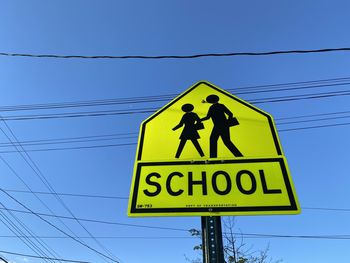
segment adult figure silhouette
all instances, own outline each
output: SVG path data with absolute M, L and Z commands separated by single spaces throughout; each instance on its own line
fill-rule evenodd
M 198 140 L 200 137 L 196 127 L 201 121 L 199 117 L 196 113 L 192 112 L 194 108 L 195 107 L 191 104 L 184 104 L 181 109 L 185 112 L 185 113 L 182 118 L 178 125 L 175 126 L 172 130 L 174 131 L 183 126 L 184 126 L 183 130 L 180 136 L 180 143 L 177 150 L 175 157 L 179 158 L 184 147 L 187 141 L 188 140 L 192 140 L 191 141 L 202 158 L 204 154 L 198 142 Z
M 220 98 L 216 95 L 209 95 L 206 99 L 207 102 L 212 104 L 209 109 L 206 117 L 205 117 L 200 120 L 204 121 L 211 118 L 213 123 L 213 129 L 210 136 L 210 158 L 217 158 L 217 142 L 220 136 L 225 146 L 231 151 L 231 153 L 236 157 L 242 157 L 243 155 L 233 143 L 230 138 L 230 131 L 228 121 L 226 115 L 231 119 L 233 115 L 232 113 L 225 105 L 218 103 Z

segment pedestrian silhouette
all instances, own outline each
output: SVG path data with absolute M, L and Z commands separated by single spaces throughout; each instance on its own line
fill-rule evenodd
M 232 118 L 233 116 L 232 112 L 224 105 L 219 103 L 218 104 L 219 98 L 217 95 L 210 95 L 206 97 L 206 101 L 212 104 L 209 109 L 206 117 L 205 117 L 200 120 L 204 121 L 211 118 L 213 123 L 213 128 L 210 137 L 210 158 L 217 158 L 217 142 L 220 136 L 225 145 L 231 152 L 235 157 L 242 157 L 243 155 L 233 143 L 230 138 L 230 126 L 228 122 L 228 118 Z M 227 119 L 226 114 L 228 117 Z
M 198 140 L 200 137 L 198 132 L 197 129 L 204 128 L 199 117 L 196 113 L 192 112 L 194 108 L 195 107 L 191 104 L 184 104 L 181 109 L 185 113 L 182 118 L 179 124 L 175 126 L 172 130 L 174 131 L 183 126 L 184 126 L 183 130 L 180 136 L 180 143 L 177 150 L 175 157 L 179 158 L 184 147 L 187 141 L 187 140 L 191 140 L 196 149 L 202 158 L 204 154 L 198 142 Z

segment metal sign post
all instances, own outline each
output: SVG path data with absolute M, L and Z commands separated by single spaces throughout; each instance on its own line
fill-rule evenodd
M 205 81 L 200 81 L 185 91 L 142 122 L 140 129 L 127 215 L 132 217 L 161 216 L 201 216 L 202 234 L 203 263 L 225 263 L 221 221 L 220 216 L 300 214 L 300 208 L 286 160 L 278 136 L 274 121 L 271 115 L 243 100 Z
M 222 236 L 221 217 L 219 216 L 209 217 L 211 216 L 201 216 L 202 233 L 202 237 L 203 259 L 203 263 L 224 263 L 224 259 L 223 242 Z

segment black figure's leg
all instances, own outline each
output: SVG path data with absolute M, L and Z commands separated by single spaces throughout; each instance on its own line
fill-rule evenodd
M 187 140 L 181 139 L 181 140 L 176 153 L 175 158 L 179 158 L 184 147 Z
M 230 139 L 230 132 L 228 127 L 227 129 L 223 129 L 221 135 L 223 141 L 225 145 L 231 152 L 235 157 L 241 157 L 243 156 L 241 152 L 238 149 L 232 142 Z
M 210 158 L 216 158 L 217 156 L 217 143 L 219 136 L 219 134 L 214 128 L 210 136 Z
M 199 143 L 198 143 L 197 139 L 193 139 L 191 140 L 194 145 L 196 149 L 202 158 L 204 155 L 204 154 Z

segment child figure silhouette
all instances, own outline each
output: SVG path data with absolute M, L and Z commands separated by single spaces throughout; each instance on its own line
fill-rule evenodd
M 180 143 L 177 150 L 175 157 L 175 158 L 179 158 L 184 147 L 187 141 L 187 140 L 191 140 L 197 151 L 200 155 L 203 158 L 204 154 L 202 150 L 198 141 L 200 137 L 196 127 L 201 121 L 199 117 L 196 113 L 192 112 L 194 108 L 195 107 L 191 104 L 184 104 L 181 109 L 185 113 L 182 118 L 178 125 L 175 126 L 172 130 L 174 131 L 183 126 L 184 126 L 183 130 L 180 136 Z

